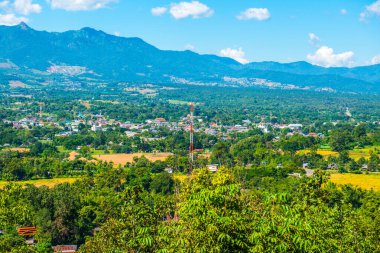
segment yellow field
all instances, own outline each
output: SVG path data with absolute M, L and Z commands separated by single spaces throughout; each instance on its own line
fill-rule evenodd
M 349 153 L 350 158 L 355 159 L 353 160 L 358 160 L 363 157 L 364 158 L 368 159 L 370 156 L 370 151 L 377 153 L 374 151 L 380 147 L 365 147 L 367 148 L 350 150 Z M 339 154 L 338 152 L 326 150 L 319 150 L 318 149 L 317 154 L 319 154 L 326 158 L 331 155 L 332 156 L 338 156 Z M 296 153 L 301 155 L 303 154 L 307 154 L 311 152 L 310 150 L 301 150 Z
M 133 158 L 135 157 L 139 157 L 144 156 L 149 160 L 153 162 L 158 160 L 163 161 L 167 158 L 173 154 L 169 153 L 154 153 L 156 154 L 150 153 L 133 153 L 129 154 L 112 154 L 98 155 L 94 155 L 93 158 L 108 162 L 113 162 L 115 166 L 121 165 L 125 165 L 128 162 L 133 162 Z
M 78 178 L 56 178 L 52 179 L 46 179 L 34 180 L 20 181 L 12 182 L 21 185 L 33 184 L 34 185 L 37 187 L 46 186 L 50 188 L 52 188 L 57 185 L 59 184 L 66 183 L 73 183 L 78 180 L 80 179 Z M 5 181 L 0 181 L 0 189 L 4 188 L 5 185 L 9 184 L 9 182 Z
M 23 153 L 28 152 L 31 150 L 28 148 L 9 148 L 4 150 L 12 152 L 18 152 Z
M 318 149 L 317 154 L 321 155 L 325 157 L 328 157 L 329 155 L 334 156 L 338 156 L 339 154 L 338 152 L 325 150 L 319 150 Z M 298 154 L 308 154 L 312 152 L 309 150 L 301 150 L 296 153 Z
M 379 191 L 380 189 L 380 174 L 331 174 L 330 181 L 339 185 L 351 184 L 351 185 L 359 187 L 363 189 L 369 190 L 374 189 L 372 190 Z

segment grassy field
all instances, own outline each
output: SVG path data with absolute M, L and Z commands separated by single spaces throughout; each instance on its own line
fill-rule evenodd
M 112 162 L 117 166 L 120 165 L 124 165 L 128 162 L 133 162 L 133 158 L 135 157 L 139 157 L 144 156 L 151 161 L 159 161 L 157 160 L 163 161 L 167 158 L 173 154 L 169 153 L 154 153 L 156 154 L 150 153 L 132 153 L 130 154 L 110 154 L 98 155 L 94 155 L 93 158 L 98 159 L 103 161 Z
M 34 180 L 20 181 L 12 182 L 20 185 L 24 185 L 31 184 L 37 186 L 35 187 L 48 186 L 46 187 L 52 188 L 57 185 L 59 184 L 66 183 L 73 183 L 78 180 L 80 179 L 78 178 L 56 178 L 52 179 L 44 179 Z M 4 188 L 5 185 L 9 184 L 9 182 L 5 181 L 0 181 L 0 189 Z
M 352 159 L 357 160 L 361 158 L 362 157 L 367 159 L 370 157 L 370 153 L 371 151 L 375 153 L 376 153 L 377 150 L 380 150 L 380 146 L 370 146 L 368 147 L 367 147 L 359 149 L 354 149 L 349 151 L 349 155 Z M 331 155 L 332 156 L 337 156 L 340 154 L 337 152 L 326 149 L 320 149 L 316 152 L 326 158 Z M 310 150 L 301 150 L 296 153 L 300 154 L 306 154 L 310 153 Z
M 380 191 L 380 174 L 331 174 L 331 176 L 330 181 L 339 185 L 343 185 L 350 184 L 359 187 L 363 189 L 370 190 L 372 189 L 376 191 Z

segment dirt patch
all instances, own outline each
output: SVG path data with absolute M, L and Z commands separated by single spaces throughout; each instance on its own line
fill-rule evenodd
M 20 81 L 9 81 L 9 86 L 12 88 L 30 88 L 30 86 Z

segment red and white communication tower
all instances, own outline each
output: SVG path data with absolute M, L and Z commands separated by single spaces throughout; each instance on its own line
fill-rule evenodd
M 194 128 L 193 124 L 194 110 L 194 104 L 192 103 L 190 103 L 190 140 L 189 153 L 189 157 L 191 165 L 193 164 L 194 160 Z
M 40 102 L 39 105 L 39 119 L 41 124 L 43 122 L 42 118 L 43 112 L 43 107 L 44 103 L 42 102 Z

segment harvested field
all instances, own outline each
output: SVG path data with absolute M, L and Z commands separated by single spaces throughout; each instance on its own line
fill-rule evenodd
M 169 153 L 158 153 L 152 154 L 154 153 L 132 153 L 130 154 L 112 154 L 98 155 L 94 155 L 93 158 L 104 161 L 109 162 L 113 162 L 115 166 L 122 165 L 124 165 L 129 162 L 133 162 L 133 158 L 135 157 L 139 157 L 144 156 L 148 159 L 153 162 L 158 160 L 163 161 L 167 158 L 173 154 Z
M 331 174 L 330 181 L 339 185 L 344 185 L 351 184 L 351 185 L 359 187 L 363 189 L 369 190 L 374 189 L 372 190 L 379 191 L 380 189 L 380 174 Z
M 37 187 L 46 186 L 50 188 L 52 188 L 59 184 L 66 183 L 73 183 L 78 180 L 80 179 L 78 178 L 54 178 L 52 179 L 44 179 L 34 180 L 20 181 L 10 182 L 4 181 L 0 181 L 0 189 L 4 188 L 7 184 L 12 183 L 18 184 L 23 186 L 26 185 L 31 184 Z
M 25 153 L 30 151 L 30 149 L 28 148 L 8 148 L 4 150 L 11 152 L 16 152 Z
M 364 158 L 368 159 L 370 156 L 370 152 L 376 153 L 379 148 L 378 146 L 375 146 L 371 147 L 367 147 L 362 149 L 358 149 L 350 150 L 348 152 L 351 159 L 357 160 L 363 157 Z M 319 150 L 318 149 L 317 154 L 319 154 L 326 158 L 330 155 L 333 156 L 337 156 L 340 154 L 339 153 L 334 151 L 328 150 Z M 311 152 L 310 150 L 301 150 L 296 153 L 301 155 L 303 154 L 307 154 Z

